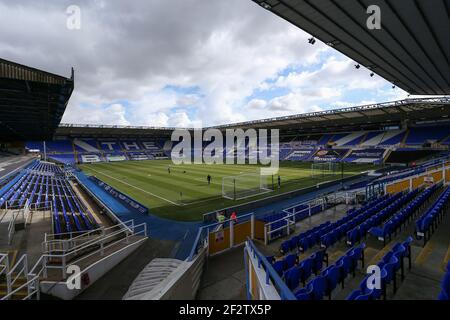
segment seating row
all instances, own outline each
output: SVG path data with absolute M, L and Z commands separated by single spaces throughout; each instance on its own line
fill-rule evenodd
M 399 198 L 377 213 L 369 217 L 363 222 L 347 232 L 347 244 L 351 246 L 359 241 L 364 238 L 370 229 L 379 225 L 395 214 L 403 207 L 416 197 L 419 192 L 417 189 L 403 195 Z
M 327 248 L 331 246 L 342 239 L 342 237 L 346 236 L 348 231 L 351 230 L 361 224 L 365 221 L 385 208 L 402 197 L 403 193 L 398 193 L 394 195 L 386 195 L 351 213 L 334 223 L 334 228 L 330 231 L 320 237 L 321 246 Z
M 434 232 L 437 227 L 441 222 L 444 216 L 448 211 L 450 201 L 450 186 L 447 186 L 432 206 L 428 209 L 426 213 L 419 218 L 416 222 L 416 235 L 417 239 L 423 239 L 425 244 L 429 239 Z
M 393 293 L 395 294 L 397 290 L 397 275 L 398 271 L 401 271 L 401 280 L 404 281 L 404 258 L 408 259 L 409 263 L 409 269 L 411 269 L 411 242 L 413 241 L 412 237 L 409 237 L 403 242 L 396 243 L 390 251 L 386 253 L 377 265 L 379 273 L 379 281 L 377 281 L 376 274 L 376 270 L 374 269 L 373 273 L 366 276 L 362 281 L 359 288 L 353 291 L 347 298 L 347 300 L 376 300 L 382 297 L 385 299 L 387 298 L 387 285 L 393 283 Z
M 371 228 L 368 232 L 386 245 L 386 239 L 389 238 L 389 242 L 392 238 L 392 234 L 396 234 L 397 230 L 401 229 L 405 225 L 409 223 L 411 219 L 427 205 L 430 199 L 435 192 L 439 189 L 437 185 L 433 185 L 433 186 L 427 189 L 423 192 L 417 197 L 409 204 L 380 226 Z
M 358 246 L 350 249 L 336 261 L 333 265 L 329 266 L 320 272 L 321 273 L 309 281 L 304 287 L 294 291 L 294 294 L 298 300 L 322 300 L 324 296 L 328 296 L 331 300 L 332 293 L 340 282 L 343 288 L 344 286 L 344 280 L 351 274 L 355 277 L 355 272 L 358 267 L 358 262 L 361 261 L 361 268 L 364 268 L 364 254 L 365 244 L 361 244 Z

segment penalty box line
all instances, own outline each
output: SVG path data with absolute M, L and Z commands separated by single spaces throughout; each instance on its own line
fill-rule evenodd
M 145 190 L 141 188 L 128 183 L 124 181 L 109 175 L 105 173 L 94 169 L 90 167 L 89 169 L 93 171 L 108 177 L 121 183 L 131 187 L 145 193 L 160 199 L 169 203 L 173 204 L 177 206 L 185 206 L 185 204 L 183 204 L 177 203 L 163 197 L 159 196 L 155 194 Z

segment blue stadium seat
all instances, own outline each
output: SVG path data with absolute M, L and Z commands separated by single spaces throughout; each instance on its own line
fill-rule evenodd
M 322 276 L 319 275 L 310 281 L 310 282 L 307 286 L 307 288 L 311 290 L 311 298 L 314 300 L 322 300 L 325 293 L 326 287 L 326 277 Z
M 285 281 L 288 287 L 292 290 L 296 289 L 299 285 L 300 281 L 300 268 L 297 266 L 295 266 L 286 271 L 285 276 Z
M 279 261 L 275 261 L 273 264 L 273 265 L 274 270 L 279 274 L 277 275 L 282 276 L 283 272 L 285 268 L 284 265 L 285 267 L 285 262 L 280 260 Z
M 322 272 L 322 274 L 326 279 L 326 285 L 325 294 L 328 295 L 329 299 L 331 299 L 332 291 L 336 288 L 340 278 L 341 271 L 338 267 L 334 266 L 330 266 Z
M 300 271 L 301 269 L 300 278 L 302 282 L 304 286 L 306 282 L 306 281 L 311 275 L 312 273 L 313 259 L 309 258 L 308 258 L 304 260 L 299 264 Z
M 288 269 L 294 266 L 297 262 L 297 260 L 298 258 L 296 254 L 291 254 L 287 256 L 286 256 L 284 260 L 285 263 L 284 268 L 287 269 Z
M 450 294 L 450 273 L 448 270 L 445 274 L 441 284 L 441 292 L 439 295 L 438 299 L 441 300 L 449 300 Z

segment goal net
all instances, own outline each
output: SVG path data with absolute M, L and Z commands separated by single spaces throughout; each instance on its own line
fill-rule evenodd
M 335 162 L 315 162 L 311 164 L 311 177 L 314 178 L 322 178 L 328 176 L 333 176 L 339 174 L 339 164 Z
M 259 173 L 246 173 L 241 175 L 233 176 L 226 176 L 222 178 L 222 194 L 223 198 L 234 200 L 238 200 L 247 198 L 259 195 L 265 193 L 273 191 L 273 176 L 266 176 Z

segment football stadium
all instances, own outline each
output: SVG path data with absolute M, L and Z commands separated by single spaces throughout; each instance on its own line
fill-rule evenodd
M 372 90 L 401 90 L 406 95 L 398 99 L 342 104 L 331 94 L 336 103 L 319 109 L 294 109 L 282 115 L 273 110 L 273 118 L 260 111 L 248 118 L 211 123 L 204 126 L 137 122 L 118 124 L 97 120 L 97 109 L 89 107 L 87 92 L 95 92 L 96 85 L 83 83 L 90 71 L 71 67 L 73 62 L 50 50 L 46 54 L 67 73 L 65 77 L 34 64 L 33 55 L 18 60 L 0 45 L 0 99 L 0 300 L 244 300 L 254 301 L 297 300 L 299 306 L 306 300 L 450 300 L 450 117 L 450 2 L 444 0 L 366 1 L 334 0 L 241 0 L 254 14 L 289 28 L 289 32 L 305 34 L 308 51 L 320 46 L 349 60 L 352 71 L 366 70 L 369 81 L 378 77 L 385 89 L 359 88 L 358 94 L 370 95 Z M 94 77 L 100 89 L 112 74 L 99 72 Z M 205 109 L 200 112 L 211 118 L 222 111 Z M 306 69 L 298 76 L 316 84 L 315 75 L 305 77 Z M 299 97 L 309 103 L 308 90 Z M 344 82 L 360 81 L 346 75 Z M 84 50 L 95 50 L 96 45 L 89 44 Z M 93 122 L 70 121 L 93 118 Z M 337 77 L 332 71 L 326 78 Z

